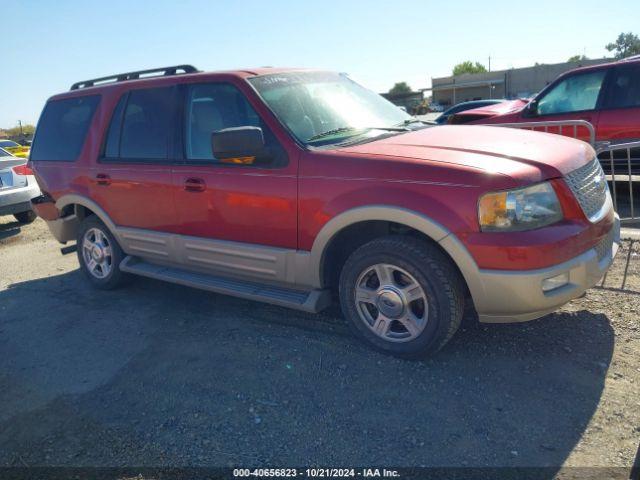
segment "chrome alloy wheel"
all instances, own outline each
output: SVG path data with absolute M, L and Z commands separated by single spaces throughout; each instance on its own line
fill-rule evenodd
M 108 276 L 112 268 L 112 251 L 111 246 L 107 237 L 102 231 L 97 228 L 91 228 L 83 235 L 82 246 L 82 255 L 87 269 L 94 277 L 102 279 Z
M 365 269 L 359 276 L 356 283 L 355 294 L 356 308 L 360 318 L 374 333 L 386 341 L 403 342 L 413 340 L 423 332 L 428 320 L 428 302 L 427 297 L 423 289 L 414 277 L 406 271 L 396 266 L 389 264 L 375 264 Z

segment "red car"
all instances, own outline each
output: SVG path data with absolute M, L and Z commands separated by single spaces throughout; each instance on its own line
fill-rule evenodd
M 640 56 L 620 61 L 575 69 L 560 76 L 530 101 L 518 100 L 462 112 L 451 117 L 449 124 L 479 124 L 577 120 L 586 120 L 595 127 L 597 142 L 608 141 L 615 143 L 640 139 Z M 627 173 L 626 157 L 615 162 L 616 171 Z M 634 158 L 633 173 L 640 173 L 640 155 L 635 151 Z M 584 128 L 578 128 L 578 138 L 588 140 L 588 131 Z M 565 128 L 562 133 L 568 135 L 573 135 L 573 129 Z M 610 162 L 603 162 L 604 170 L 610 169 Z
M 487 127 L 427 126 L 342 74 L 318 71 L 267 68 L 203 74 L 188 66 L 130 73 L 77 83 L 70 91 L 50 98 L 40 118 L 29 161 L 44 195 L 32 202 L 59 242 L 76 241 L 79 264 L 90 282 L 98 288 L 116 288 L 130 273 L 313 312 L 323 309 L 337 296 L 353 330 L 375 347 L 397 355 L 414 356 L 436 351 L 454 335 L 466 306 L 475 308 L 482 322 L 526 321 L 545 315 L 593 286 L 610 266 L 619 244 L 619 225 L 602 171 L 592 148 L 583 142 L 554 135 Z

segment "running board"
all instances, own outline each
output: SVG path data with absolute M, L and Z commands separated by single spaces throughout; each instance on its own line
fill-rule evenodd
M 246 281 L 228 278 L 190 271 L 178 268 L 152 264 L 133 256 L 127 256 L 120 264 L 120 269 L 125 272 L 165 281 L 214 292 L 277 305 L 313 313 L 317 313 L 330 305 L 331 297 L 329 290 L 321 290 L 303 291 Z

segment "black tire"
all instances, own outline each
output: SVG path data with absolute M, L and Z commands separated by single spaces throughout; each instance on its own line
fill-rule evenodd
M 402 236 L 386 236 L 372 241 L 360 247 L 349 256 L 341 272 L 339 293 L 342 310 L 350 325 L 360 338 L 382 351 L 397 356 L 407 358 L 420 358 L 436 352 L 450 340 L 460 325 L 464 310 L 463 280 L 449 258 L 435 245 L 417 238 Z M 409 339 L 401 341 L 391 341 L 376 334 L 361 316 L 362 304 L 356 301 L 356 284 L 364 273 L 374 265 L 381 264 L 395 266 L 412 276 L 412 280 L 422 288 L 421 292 L 428 305 L 422 309 L 427 311 L 421 332 L 412 339 L 407 329 Z M 377 296 L 378 305 L 384 308 Z
M 130 279 L 130 275 L 120 270 L 119 266 L 125 255 L 115 238 L 106 226 L 96 216 L 92 215 L 83 220 L 77 232 L 77 254 L 81 269 L 93 286 L 99 289 L 108 290 L 116 288 L 126 283 Z M 100 278 L 90 270 L 85 257 L 84 240 L 86 233 L 93 229 L 98 230 L 106 239 L 106 243 L 111 250 L 110 259 L 110 268 L 108 272 L 104 277 Z
M 28 211 L 21 212 L 14 214 L 15 219 L 20 223 L 23 224 L 29 224 L 33 222 L 37 217 L 36 213 L 32 210 L 28 210 Z

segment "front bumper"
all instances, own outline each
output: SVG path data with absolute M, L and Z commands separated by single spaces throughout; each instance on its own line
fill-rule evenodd
M 24 187 L 19 187 L 0 189 L 0 215 L 8 215 L 28 211 L 32 209 L 30 201 L 33 198 L 39 195 L 40 191 L 35 180 L 30 180 L 28 185 Z
M 540 317 L 552 312 L 569 301 L 581 295 L 587 290 L 597 284 L 611 265 L 620 245 L 620 218 L 612 212 L 611 228 L 608 233 L 597 245 L 562 263 L 549 267 L 533 270 L 491 270 L 479 268 L 463 244 L 453 235 L 448 235 L 440 241 L 440 245 L 451 255 L 466 281 L 476 311 L 481 322 L 492 323 L 500 323 L 523 322 Z M 547 292 L 542 290 L 542 281 L 563 274 L 568 274 L 569 280 L 567 284 Z
M 619 247 L 620 239 L 620 218 L 616 215 L 612 230 L 598 245 L 563 263 L 538 270 L 520 271 L 477 270 L 477 276 L 471 289 L 475 307 L 481 322 L 492 323 L 506 323 L 527 321 L 546 315 L 571 300 L 580 296 L 588 289 L 596 285 L 611 265 Z M 547 292 L 542 290 L 543 280 L 560 275 L 568 272 L 569 282 L 565 285 Z

